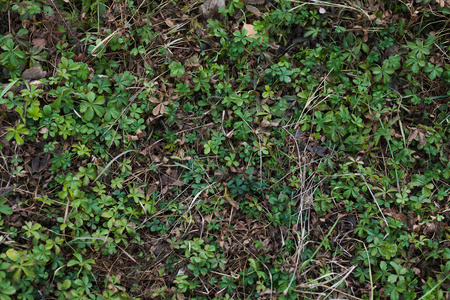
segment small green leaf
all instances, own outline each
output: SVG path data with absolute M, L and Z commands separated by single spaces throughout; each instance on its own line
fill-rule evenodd
M 13 212 L 12 208 L 7 206 L 0 206 L 0 213 L 7 215 L 11 215 Z

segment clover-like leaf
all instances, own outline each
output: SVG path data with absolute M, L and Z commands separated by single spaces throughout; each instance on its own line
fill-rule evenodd
M 102 106 L 105 102 L 105 100 L 104 96 L 102 96 L 96 97 L 95 93 L 93 92 L 88 92 L 86 95 L 86 100 L 88 101 L 83 101 L 80 106 L 80 111 L 85 114 L 83 115 L 84 119 L 88 121 L 92 120 L 93 119 L 95 113 L 99 118 L 103 116 L 105 112 L 105 108 Z

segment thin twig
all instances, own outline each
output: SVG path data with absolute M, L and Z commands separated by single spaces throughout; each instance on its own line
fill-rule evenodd
M 79 39 L 74 35 L 70 28 L 65 21 L 60 11 L 56 5 L 53 1 L 54 0 L 50 0 L 50 1 L 55 9 L 57 13 L 58 14 L 60 19 L 61 19 L 62 23 L 61 25 L 66 29 L 71 37 L 76 41 L 78 45 L 81 43 Z

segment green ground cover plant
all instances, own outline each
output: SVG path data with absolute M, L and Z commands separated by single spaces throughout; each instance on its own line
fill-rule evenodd
M 200 7 L 211 1 L 82 0 L 18 1 L 0 0 L 0 168 L 0 299 L 448 299 L 450 295 L 450 87 L 449 0 L 376 1 L 228 0 L 213 18 L 205 18 Z

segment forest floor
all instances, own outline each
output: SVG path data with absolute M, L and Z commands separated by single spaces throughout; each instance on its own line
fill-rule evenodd
M 450 299 L 450 41 L 450 4 L 448 0 L 385 1 L 381 0 L 339 1 L 248 0 L 189 1 L 97 0 L 40 0 L 14 1 L 0 0 L 0 82 L 0 299 L 434 299 Z

